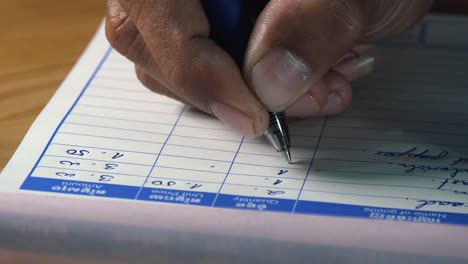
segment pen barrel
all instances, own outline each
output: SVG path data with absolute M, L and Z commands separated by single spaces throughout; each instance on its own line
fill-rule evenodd
M 269 115 L 270 120 L 269 125 L 270 128 L 275 127 L 277 127 L 279 123 L 284 122 L 285 119 L 286 121 L 286 117 L 284 113 L 282 112 L 270 112 Z
M 258 0 L 254 1 L 250 0 L 201 0 L 201 3 L 210 25 L 210 38 L 232 57 L 241 70 L 243 66 L 245 53 L 249 42 L 250 36 L 255 25 L 256 19 L 268 2 L 268 0 Z
M 243 67 L 245 53 L 257 18 L 268 3 L 268 0 L 200 0 L 210 25 L 210 38 L 230 55 L 236 63 L 241 71 Z M 265 137 L 274 147 L 278 151 L 286 151 L 289 157 L 290 140 L 288 128 L 284 113 L 279 112 L 277 113 L 270 113 L 270 123 L 268 128 L 264 133 Z
M 231 56 L 239 67 L 242 69 L 245 53 L 253 26 L 254 25 L 247 11 L 248 9 L 248 1 L 244 0 L 202 0 L 201 2 L 210 25 L 210 38 Z

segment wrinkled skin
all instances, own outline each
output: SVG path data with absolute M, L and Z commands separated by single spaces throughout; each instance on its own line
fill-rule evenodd
M 137 76 L 144 85 L 153 91 L 176 99 L 188 105 L 215 116 L 244 135 L 250 137 L 260 136 L 268 125 L 268 111 L 285 111 L 291 118 L 303 118 L 311 116 L 336 114 L 343 111 L 349 106 L 352 96 L 351 81 L 371 72 L 373 60 L 364 56 L 372 43 L 399 33 L 416 23 L 427 13 L 432 4 L 429 0 L 270 0 L 257 21 L 246 53 L 244 69 L 239 69 L 231 58 L 209 38 L 209 24 L 198 0 L 108 0 L 106 34 L 112 46 L 119 52 L 135 63 Z

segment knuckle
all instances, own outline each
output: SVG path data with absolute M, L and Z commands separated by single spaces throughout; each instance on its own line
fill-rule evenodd
M 106 25 L 105 29 L 106 37 L 109 42 L 113 48 L 124 55 L 128 53 L 136 39 L 137 39 L 139 35 L 138 31 L 132 22 L 129 16 L 122 10 L 117 11 L 107 15 L 106 20 Z

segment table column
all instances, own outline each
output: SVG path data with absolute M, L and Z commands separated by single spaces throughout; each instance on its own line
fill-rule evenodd
M 156 96 L 137 82 L 133 72 L 133 65 L 115 52 L 111 53 L 90 83 L 88 87 L 84 87 L 85 91 L 63 120 L 31 174 L 22 185 L 21 189 L 85 195 L 99 195 L 109 197 L 134 199 L 140 190 L 151 170 L 153 165 L 172 130 L 183 108 L 181 104 L 168 99 Z
M 293 210 L 308 171 L 317 143 L 322 127 L 323 120 L 319 119 L 311 123 L 298 122 L 290 126 L 291 136 L 293 139 L 291 152 L 294 160 L 294 164 L 288 164 L 282 155 L 274 150 L 273 147 L 262 138 L 244 141 L 216 201 L 215 206 L 222 207 L 257 210 L 280 211 L 289 212 Z
M 219 121 L 198 112 L 187 110 L 182 115 L 162 150 L 160 155 L 141 192 L 137 199 L 175 203 L 211 206 L 227 174 L 243 137 L 225 128 Z

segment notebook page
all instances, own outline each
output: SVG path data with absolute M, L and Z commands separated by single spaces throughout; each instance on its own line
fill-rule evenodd
M 92 199 L 120 199 L 124 201 L 168 203 L 242 210 L 272 211 L 281 213 L 325 215 L 418 222 L 468 224 L 468 146 L 463 138 L 468 129 L 466 102 L 468 79 L 464 76 L 468 67 L 468 46 L 460 37 L 465 29 L 459 25 L 466 20 L 433 18 L 428 20 L 396 41 L 383 44 L 374 52 L 380 66 L 373 75 L 355 84 L 355 97 L 351 108 L 343 114 L 335 117 L 316 118 L 291 124 L 293 164 L 288 164 L 262 139 L 246 139 L 228 129 L 215 119 L 190 109 L 175 101 L 149 92 L 135 78 L 132 64 L 109 47 L 102 29 L 81 60 L 79 68 L 73 71 L 31 129 L 15 156 L 2 173 L 0 191 Z

